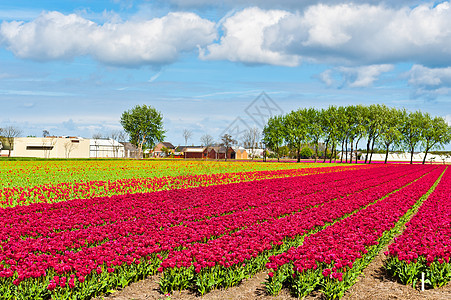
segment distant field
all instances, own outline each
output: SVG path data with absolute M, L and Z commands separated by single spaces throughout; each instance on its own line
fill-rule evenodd
M 226 162 L 220 161 L 191 161 L 169 160 L 58 160 L 16 161 L 4 161 L 0 160 L 0 188 L 7 187 L 30 187 L 39 185 L 52 183 L 53 184 L 65 182 L 85 182 L 97 180 L 106 181 L 112 181 L 120 179 L 160 177 L 171 176 L 227 173 L 261 171 L 279 170 L 283 170 L 318 167 L 330 167 L 344 164 L 319 164 L 309 163 L 295 164 L 287 163 L 235 161 L 230 161 Z
M 84 199 L 93 197 L 119 195 L 182 188 L 223 184 L 264 179 L 297 176 L 321 172 L 328 167 L 333 167 L 328 172 L 340 171 L 335 169 L 360 168 L 361 166 L 304 163 L 300 164 L 288 163 L 274 163 L 231 161 L 226 162 L 208 161 L 153 160 L 33 160 L 31 161 L 0 161 L 0 207 L 23 205 L 34 203 L 48 203 L 59 202 L 74 199 Z

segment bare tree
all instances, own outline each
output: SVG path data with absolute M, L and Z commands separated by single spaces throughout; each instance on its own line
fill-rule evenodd
M 237 143 L 237 141 L 233 139 L 231 135 L 227 134 L 223 134 L 225 135 L 221 136 L 222 145 L 226 148 L 225 159 L 226 162 L 227 160 L 228 149 L 232 147 L 233 145 Z
M 187 143 L 188 141 L 192 136 L 192 131 L 188 129 L 184 129 L 183 134 L 183 135 L 185 142 L 185 148 L 187 147 Z M 185 160 L 186 158 L 186 150 L 185 152 Z
M 209 149 L 213 144 L 214 142 L 214 140 L 212 136 L 208 134 L 204 134 L 200 139 L 202 146 L 205 146 L 206 148 L 207 153 L 207 157 L 208 159 Z
M 125 145 L 124 143 L 128 140 L 128 136 L 124 131 L 120 131 L 118 138 L 118 142 L 119 142 L 124 145 L 123 157 L 125 157 L 126 156 Z
M 98 132 L 92 135 L 92 138 L 94 141 L 95 150 L 96 158 L 98 158 L 98 155 L 99 145 L 100 147 L 99 143 L 99 139 L 102 139 L 103 136 L 102 133 Z
M 122 131 L 120 130 L 114 130 L 110 132 L 109 136 L 111 145 L 112 145 L 114 156 L 116 159 L 119 155 L 119 146 L 120 148 L 119 140 L 121 137 Z
M 76 148 L 77 148 L 77 145 L 70 140 L 69 140 L 65 142 L 64 145 L 66 158 L 69 158 L 70 157 L 70 153 Z
M 3 144 L 7 143 L 9 145 L 9 149 L 8 156 L 9 158 L 11 155 L 11 151 L 13 150 L 14 146 L 14 139 L 18 137 L 18 136 L 22 134 L 22 130 L 14 126 L 7 126 L 3 128 L 2 129 L 0 133 L 1 135 L 0 137 L 3 142 Z
M 45 158 L 49 158 L 50 157 L 50 153 L 57 141 L 54 137 L 46 136 L 42 141 L 43 149 Z
M 261 133 L 259 129 L 255 127 L 247 130 L 243 133 L 243 137 L 242 140 L 245 148 L 251 149 L 251 157 L 253 161 L 255 154 L 254 152 L 256 147 L 257 149 L 261 138 Z

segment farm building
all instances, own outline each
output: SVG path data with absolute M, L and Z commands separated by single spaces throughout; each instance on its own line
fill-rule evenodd
M 155 157 L 165 157 L 166 155 L 164 150 L 167 149 L 166 151 L 167 151 L 172 154 L 176 152 L 175 151 L 176 148 L 172 143 L 168 142 L 160 142 L 154 147 L 152 156 Z
M 90 158 L 121 158 L 125 156 L 124 145 L 113 139 L 90 139 Z
M 212 146 L 208 147 L 198 146 L 192 146 L 190 147 L 186 147 L 182 149 L 183 156 L 188 159 L 201 159 L 205 158 L 214 159 L 225 159 L 226 155 L 226 148 L 223 146 Z M 227 159 L 236 159 L 236 154 L 235 149 L 229 148 L 227 152 Z
M 235 152 L 236 153 L 235 156 L 236 159 L 248 159 L 248 153 L 245 148 L 241 147 L 232 147 L 232 148 Z
M 89 158 L 90 140 L 79 137 L 63 136 L 48 136 L 46 137 L 26 137 L 14 138 L 14 143 L 12 149 L 11 156 L 16 157 L 26 157 L 49 158 Z

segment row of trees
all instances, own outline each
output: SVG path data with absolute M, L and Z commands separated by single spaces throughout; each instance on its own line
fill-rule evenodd
M 428 113 L 424 113 L 420 111 L 409 112 L 404 109 L 390 108 L 384 105 L 376 104 L 368 106 L 359 105 L 351 106 L 330 106 L 326 109 L 302 108 L 281 116 L 276 116 L 269 119 L 263 131 L 263 140 L 266 146 L 275 152 L 279 158 L 281 146 L 287 145 L 296 152 L 298 163 L 301 157 L 301 149 L 306 145 L 312 145 L 315 150 L 315 162 L 319 155 L 318 150 L 321 142 L 325 145 L 324 153 L 331 152 L 330 159 L 336 157 L 337 147 L 341 147 L 341 161 L 349 162 L 353 162 L 353 156 L 357 164 L 357 155 L 352 156 L 360 141 L 366 141 L 366 148 L 365 163 L 370 163 L 375 148 L 385 149 L 385 164 L 387 160 L 389 151 L 401 150 L 410 152 L 411 156 L 410 163 L 412 163 L 415 149 L 421 148 L 425 153 L 423 163 L 425 163 L 427 154 L 434 148 L 441 148 L 451 141 L 451 128 L 443 117 L 433 117 Z

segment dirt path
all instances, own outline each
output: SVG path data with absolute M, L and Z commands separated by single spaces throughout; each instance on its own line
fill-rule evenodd
M 175 292 L 168 298 L 158 292 L 158 286 L 159 276 L 153 276 L 139 282 L 134 283 L 122 290 L 105 297 L 97 299 L 114 300 L 125 300 L 164 299 L 178 300 L 182 299 L 193 300 L 247 299 L 278 300 L 297 299 L 290 295 L 288 291 L 284 290 L 276 297 L 269 296 L 265 294 L 264 285 L 262 284 L 267 276 L 265 272 L 261 272 L 252 278 L 248 280 L 243 281 L 239 286 L 230 288 L 226 290 L 215 290 L 202 297 L 198 296 L 189 291 Z M 436 300 L 447 300 L 451 299 L 451 283 L 444 287 L 433 290 L 427 290 L 422 292 L 409 286 L 402 285 L 386 274 L 383 268 L 382 259 L 386 259 L 382 253 L 388 249 L 384 249 L 380 253 L 358 278 L 358 282 L 348 290 L 342 299 L 346 300 L 369 299 L 367 300 L 384 299 L 406 299 L 421 300 L 425 299 Z M 324 299 L 321 294 L 318 292 L 305 298 L 307 300 L 317 300 Z

